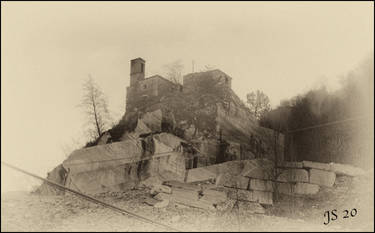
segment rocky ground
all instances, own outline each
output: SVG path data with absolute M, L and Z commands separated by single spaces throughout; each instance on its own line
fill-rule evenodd
M 139 189 L 121 193 L 115 193 L 97 196 L 97 198 L 153 220 L 183 231 L 373 231 L 373 186 L 363 180 L 359 183 L 355 178 L 339 177 L 333 188 L 322 189 L 317 196 L 305 198 L 293 198 L 283 197 L 271 207 L 266 208 L 266 214 L 249 214 L 246 209 L 228 209 L 224 211 L 209 211 L 170 204 L 166 209 L 157 209 L 144 203 L 144 200 L 149 194 L 147 189 Z M 109 209 L 70 195 L 60 196 L 44 196 L 20 192 L 2 194 L 1 201 L 1 231 L 169 231 L 161 227 L 138 221 L 132 217 L 126 216 Z M 337 208 L 338 219 L 327 225 L 322 224 L 326 221 L 323 212 Z M 358 212 L 355 217 L 343 218 L 345 208 L 349 210 L 357 208 Z M 358 193 L 358 189 L 364 191 Z

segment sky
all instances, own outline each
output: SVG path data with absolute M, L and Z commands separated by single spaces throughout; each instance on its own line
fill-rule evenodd
M 338 87 L 339 77 L 354 68 L 367 56 L 374 51 L 374 25 L 373 2 L 27 2 L 20 2 L 1 2 L 1 160 L 18 166 L 43 177 L 66 158 L 66 152 L 86 142 L 83 130 L 85 118 L 82 111 L 77 106 L 82 98 L 82 83 L 91 75 L 106 95 L 113 118 L 118 120 L 124 114 L 126 88 L 129 84 L 130 60 L 139 57 L 146 59 L 146 77 L 163 73 L 163 65 L 179 60 L 184 64 L 184 74 L 191 73 L 194 60 L 194 71 L 201 71 L 206 65 L 220 69 L 232 77 L 232 88 L 242 100 L 248 92 L 260 89 L 270 97 L 272 107 L 276 107 L 282 100 L 302 93 L 323 83 L 333 89 Z M 7 190 L 29 189 L 39 182 L 2 166 L 2 191 Z

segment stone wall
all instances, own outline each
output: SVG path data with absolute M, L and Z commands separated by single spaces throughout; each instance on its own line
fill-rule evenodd
M 251 160 L 232 161 L 205 167 L 188 170 L 185 181 L 189 183 L 200 182 L 209 180 L 214 181 L 217 187 L 223 187 L 231 199 L 249 202 L 256 202 L 262 204 L 273 205 L 273 193 L 296 196 L 317 194 L 322 187 L 332 187 L 336 179 L 336 174 L 341 175 L 354 176 L 363 174 L 363 170 L 347 165 L 318 163 L 309 161 L 297 162 L 281 162 L 275 167 L 272 161 L 264 159 L 255 159 Z

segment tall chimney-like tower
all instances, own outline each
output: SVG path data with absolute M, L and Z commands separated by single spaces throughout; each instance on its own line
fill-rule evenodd
M 130 86 L 134 86 L 138 83 L 137 82 L 145 79 L 145 60 L 144 60 L 141 58 L 138 58 L 131 60 L 131 64 L 130 81 Z

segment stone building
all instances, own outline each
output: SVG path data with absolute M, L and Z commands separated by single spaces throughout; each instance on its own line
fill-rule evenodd
M 145 61 L 141 58 L 137 58 L 132 60 L 131 61 L 130 86 L 127 87 L 126 108 L 127 111 L 141 102 L 148 102 L 153 99 L 157 99 L 163 96 L 163 94 L 174 91 L 183 91 L 180 85 L 176 84 L 165 78 L 159 75 L 155 75 L 147 78 L 145 78 Z
M 274 157 L 273 136 L 270 130 L 260 127 L 240 98 L 231 89 L 232 78 L 221 70 L 217 69 L 201 72 L 190 73 L 183 76 L 183 85 L 174 83 L 158 74 L 145 79 L 145 61 L 141 58 L 131 59 L 130 85 L 127 89 L 126 110 L 124 121 L 126 125 L 132 125 L 128 131 L 124 133 L 121 140 L 131 137 L 134 138 L 155 132 L 169 132 L 195 144 L 202 152 L 198 161 L 198 166 L 213 164 L 231 160 L 246 159 L 265 156 Z M 250 140 L 255 137 L 258 143 L 256 148 L 251 146 Z

